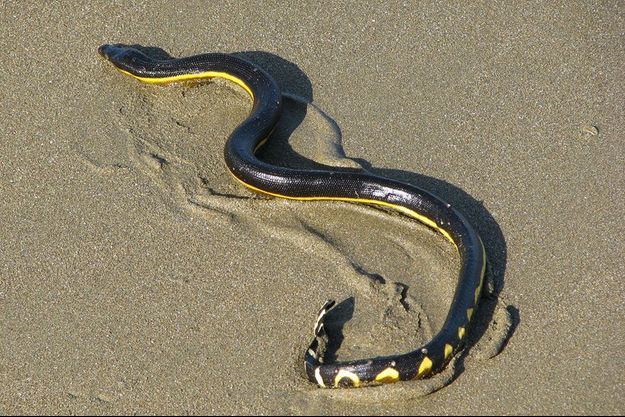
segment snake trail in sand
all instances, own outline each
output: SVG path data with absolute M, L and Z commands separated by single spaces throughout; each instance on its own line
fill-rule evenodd
M 483 244 L 471 225 L 455 208 L 428 192 L 409 184 L 371 174 L 355 168 L 336 168 L 305 170 L 280 167 L 266 163 L 255 156 L 256 151 L 268 140 L 281 115 L 282 95 L 276 83 L 264 70 L 247 61 L 229 54 L 211 53 L 181 58 L 155 59 L 132 47 L 120 44 L 100 46 L 99 53 L 120 71 L 143 82 L 158 84 L 221 78 L 234 82 L 244 89 L 254 101 L 249 115 L 232 133 L 226 143 L 224 153 L 226 165 L 235 179 L 250 189 L 271 196 L 301 201 L 332 200 L 381 206 L 392 209 L 417 220 L 437 231 L 452 243 L 459 252 L 461 263 L 458 280 L 448 314 L 440 331 L 426 344 L 408 353 L 343 362 L 324 363 L 322 347 L 326 337 L 324 321 L 335 301 L 328 301 L 320 311 L 314 329 L 314 339 L 304 356 L 305 369 L 309 379 L 321 387 L 357 387 L 374 384 L 424 378 L 442 370 L 461 347 L 479 300 L 485 272 L 486 258 Z

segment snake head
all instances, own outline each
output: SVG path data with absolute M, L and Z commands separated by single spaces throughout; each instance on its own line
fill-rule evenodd
M 98 47 L 98 52 L 103 58 L 112 63 L 119 70 L 135 73 L 137 69 L 144 70 L 154 60 L 139 49 L 125 44 L 105 44 Z
M 128 46 L 123 44 L 102 44 L 98 49 L 98 53 L 106 59 L 111 61 L 115 61 L 134 52 L 140 52 L 134 48 Z

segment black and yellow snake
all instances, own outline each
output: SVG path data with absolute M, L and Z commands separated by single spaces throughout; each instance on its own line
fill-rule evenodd
M 480 297 L 486 262 L 483 244 L 471 225 L 456 209 L 428 192 L 409 184 L 371 174 L 355 168 L 330 168 L 319 170 L 302 170 L 280 167 L 263 162 L 255 156 L 256 150 L 266 142 L 281 116 L 282 94 L 276 83 L 264 70 L 249 62 L 229 54 L 211 53 L 176 59 L 154 59 L 135 48 L 123 45 L 102 45 L 98 52 L 120 71 L 144 82 L 159 84 L 216 78 L 224 78 L 241 86 L 252 98 L 253 106 L 250 114 L 232 133 L 226 143 L 224 153 L 226 165 L 235 179 L 250 189 L 276 197 L 305 201 L 318 200 L 333 200 L 376 205 L 394 209 L 425 224 L 440 233 L 458 249 L 461 262 L 458 282 L 446 321 L 438 333 L 425 345 L 409 353 L 346 362 L 324 363 L 321 340 L 325 337 L 324 318 L 335 302 L 329 300 L 319 314 L 315 328 L 315 338 L 305 354 L 305 369 L 310 380 L 322 387 L 357 387 L 365 385 L 423 378 L 442 370 L 462 345 Z

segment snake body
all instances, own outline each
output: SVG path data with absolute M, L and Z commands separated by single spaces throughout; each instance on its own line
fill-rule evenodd
M 282 94 L 275 81 L 262 69 L 247 61 L 229 54 L 211 53 L 182 58 L 154 59 L 134 47 L 107 44 L 99 47 L 99 53 L 120 71 L 144 82 L 159 84 L 215 78 L 224 78 L 241 86 L 252 97 L 253 105 L 250 114 L 232 133 L 226 143 L 224 151 L 225 162 L 233 177 L 251 190 L 277 197 L 298 200 L 333 200 L 382 206 L 394 209 L 425 224 L 440 233 L 457 248 L 461 261 L 458 281 L 446 320 L 438 333 L 425 345 L 409 353 L 344 362 L 324 363 L 322 346 L 325 340 L 324 319 L 335 302 L 328 301 L 320 311 L 314 330 L 314 339 L 304 356 L 305 369 L 309 379 L 321 387 L 357 387 L 366 385 L 424 378 L 442 370 L 461 347 L 466 337 L 467 329 L 479 300 L 485 271 L 486 259 L 483 245 L 477 233 L 460 212 L 431 193 L 406 183 L 374 175 L 358 169 L 329 167 L 325 169 L 303 170 L 275 166 L 262 161 L 255 155 L 256 151 L 269 137 L 281 116 Z

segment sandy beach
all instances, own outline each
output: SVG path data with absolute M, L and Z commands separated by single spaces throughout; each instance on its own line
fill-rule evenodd
M 0 414 L 405 414 L 625 414 L 625 266 L 625 110 L 625 3 L 619 1 L 438 3 L 284 2 L 139 2 L 134 5 L 96 0 L 78 8 L 74 2 L 3 2 L 0 8 L 0 175 Z M 284 92 L 285 113 L 261 157 L 271 163 L 302 168 L 324 165 L 358 167 L 430 190 L 462 211 L 482 236 L 488 257 L 487 286 L 468 345 L 444 372 L 426 380 L 350 390 L 321 390 L 305 379 L 302 362 L 318 309 L 328 297 L 340 302 L 334 327 L 345 337 L 335 356 L 340 360 L 407 352 L 423 343 L 442 326 L 456 283 L 459 260 L 454 248 L 430 228 L 394 213 L 352 203 L 283 201 L 255 195 L 234 181 L 223 163 L 223 146 L 230 133 L 247 116 L 252 103 L 242 89 L 226 81 L 164 87 L 145 85 L 119 73 L 96 53 L 102 43 L 143 45 L 176 57 L 216 51 L 236 53 L 269 71 Z

